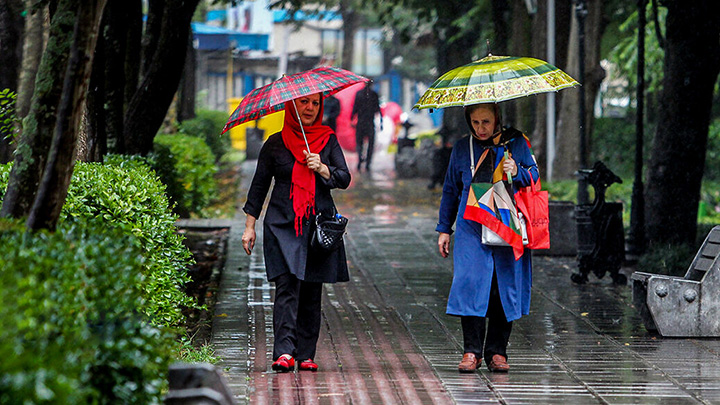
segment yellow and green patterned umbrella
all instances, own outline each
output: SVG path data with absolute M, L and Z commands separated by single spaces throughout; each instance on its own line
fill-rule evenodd
M 499 102 L 534 94 L 555 91 L 579 85 L 577 81 L 558 68 L 544 61 L 529 57 L 489 56 L 454 69 L 446 73 L 436 80 L 425 92 L 413 107 L 418 109 L 433 108 L 441 108 L 455 106 L 465 106 L 480 103 Z

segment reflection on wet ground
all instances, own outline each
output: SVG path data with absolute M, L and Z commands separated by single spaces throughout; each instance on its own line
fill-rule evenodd
M 269 370 L 272 345 L 272 285 L 266 282 L 260 245 L 250 258 L 240 253 L 240 225 L 231 230 L 229 260 L 223 278 L 213 329 L 213 341 L 231 386 L 242 403 L 410 403 L 562 403 L 581 404 L 668 403 L 720 403 L 720 339 L 668 339 L 647 333 L 632 303 L 631 286 L 614 286 L 609 277 L 578 286 L 569 281 L 576 262 L 573 257 L 535 256 L 531 314 L 515 322 L 509 349 L 510 374 L 494 374 L 484 369 L 469 375 L 458 374 L 456 366 L 462 355 L 459 319 L 445 315 L 445 306 L 452 275 L 452 261 L 438 256 L 434 230 L 441 191 L 427 189 L 427 179 L 395 179 L 391 164 L 385 163 L 369 173 L 355 173 L 351 188 L 333 193 L 340 212 L 351 218 L 346 243 L 352 282 L 326 286 L 323 307 L 323 327 L 318 345 L 319 373 L 276 374 Z M 248 162 L 244 167 L 249 177 L 254 167 Z M 348 154 L 349 167 L 353 167 L 352 154 Z M 237 224 L 244 223 L 239 213 Z

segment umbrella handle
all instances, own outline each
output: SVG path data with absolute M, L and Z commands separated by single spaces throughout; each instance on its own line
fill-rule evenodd
M 311 153 L 310 150 L 306 135 L 305 134 L 303 125 L 300 117 L 299 112 L 295 103 L 295 102 L 294 98 L 292 101 L 301 130 L 306 146 L 308 153 Z
M 509 183 L 512 184 L 513 180 L 512 181 L 512 176 L 510 171 L 509 171 L 507 172 L 506 172 L 508 179 Z M 505 148 L 504 153 L 504 155 L 505 159 L 509 159 L 509 154 L 507 148 Z

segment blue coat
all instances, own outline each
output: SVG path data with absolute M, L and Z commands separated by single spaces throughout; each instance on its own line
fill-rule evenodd
M 451 234 L 453 225 L 456 221 L 455 245 L 453 251 L 454 267 L 453 280 L 448 300 L 446 313 L 451 315 L 484 317 L 487 311 L 493 273 L 495 269 L 502 305 L 508 322 L 513 321 L 529 313 L 531 285 L 531 255 L 527 248 L 519 260 L 515 261 L 511 247 L 488 246 L 481 243 L 481 224 L 463 218 L 471 181 L 469 138 L 465 136 L 454 145 L 444 183 L 438 223 L 435 231 Z M 518 174 L 512 179 L 517 188 L 531 185 L 531 177 L 537 181 L 539 175 L 537 166 L 524 137 L 512 139 L 507 146 L 512 157 L 518 166 Z M 473 139 L 475 164 L 484 150 L 477 140 Z M 494 147 L 496 156 L 494 168 L 500 163 L 503 155 L 503 147 Z

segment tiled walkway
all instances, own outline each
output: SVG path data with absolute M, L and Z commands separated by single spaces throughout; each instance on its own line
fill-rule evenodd
M 537 404 L 720 403 L 720 339 L 669 339 L 648 334 L 632 304 L 630 286 L 612 286 L 609 277 L 581 286 L 572 284 L 569 277 L 575 264 L 574 258 L 535 257 L 531 314 L 514 323 L 509 350 L 510 374 L 489 373 L 485 368 L 474 374 L 459 374 L 456 367 L 462 355 L 459 319 L 444 314 L 452 273 L 452 261 L 437 255 L 435 225 L 440 192 L 427 190 L 425 180 L 397 180 L 381 173 L 355 175 L 351 189 L 334 193 L 339 210 L 351 219 L 346 240 L 352 282 L 325 286 L 323 321 L 317 359 L 321 371 L 277 374 L 270 370 L 272 342 L 272 286 L 266 281 L 260 245 L 250 258 L 243 253 L 240 241 L 244 219 L 241 211 L 231 226 L 229 253 L 213 324 L 213 343 L 232 389 L 240 403 L 265 404 L 289 403 L 310 404 L 427 404 L 468 403 Z M 239 193 L 242 205 L 253 166 L 247 162 L 243 168 L 247 176 Z

